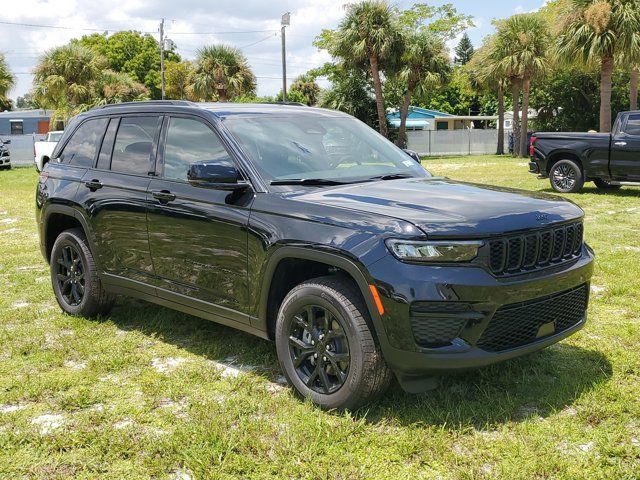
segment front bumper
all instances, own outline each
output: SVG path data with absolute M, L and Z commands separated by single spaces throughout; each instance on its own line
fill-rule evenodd
M 482 267 L 460 266 L 430 266 L 401 263 L 390 255 L 368 267 L 380 294 L 385 312 L 380 318 L 383 332 L 377 331 L 385 360 L 406 390 L 413 391 L 420 390 L 419 385 L 426 377 L 480 367 L 533 352 L 564 339 L 585 325 L 589 284 L 593 270 L 594 255 L 590 248 L 583 244 L 580 257 L 570 262 L 529 273 L 505 278 L 495 277 Z M 584 289 L 583 307 L 570 323 L 564 323 L 562 328 L 556 327 L 555 320 L 540 326 L 540 331 L 534 336 L 515 343 L 513 347 L 508 344 L 488 348 L 486 340 L 493 319 L 499 317 L 495 314 L 520 305 L 529 305 L 528 315 L 540 308 L 540 319 L 553 317 L 543 302 L 580 288 Z M 425 312 L 435 311 L 436 320 L 444 327 L 450 321 L 459 321 L 459 330 L 454 338 L 426 345 L 416 326 L 416 304 Z

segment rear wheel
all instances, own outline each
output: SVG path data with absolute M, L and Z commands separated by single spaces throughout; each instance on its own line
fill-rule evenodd
M 76 228 L 62 232 L 57 238 L 52 249 L 50 264 L 51 277 L 53 289 L 58 303 L 65 312 L 72 315 L 90 317 L 108 313 L 113 305 L 113 298 L 103 289 L 92 254 L 89 248 L 84 233 L 81 229 Z
M 369 402 L 386 390 L 392 378 L 392 374 L 383 359 L 366 319 L 367 311 L 360 295 L 348 280 L 338 277 L 330 276 L 307 281 L 294 288 L 284 299 L 277 318 L 275 337 L 278 356 L 281 367 L 289 383 L 299 394 L 325 409 L 356 409 Z
M 617 184 L 611 184 L 608 180 L 597 178 L 595 180 L 594 178 L 594 183 L 598 189 L 609 190 L 617 190 L 621 188 L 621 185 Z
M 553 189 L 561 193 L 575 193 L 580 191 L 584 184 L 584 177 L 580 166 L 573 160 L 564 159 L 557 162 L 553 165 L 549 174 L 550 182 Z

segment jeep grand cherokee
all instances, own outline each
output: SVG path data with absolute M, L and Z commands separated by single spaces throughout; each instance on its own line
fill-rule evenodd
M 356 119 L 336 111 L 275 104 L 201 104 L 167 101 L 114 105 L 96 109 L 73 118 L 40 176 L 36 197 L 42 253 L 50 265 L 53 290 L 61 308 L 71 315 L 92 316 L 108 313 L 116 293 L 136 297 L 274 340 L 282 371 L 295 390 L 324 408 L 357 408 L 381 393 L 395 376 L 405 390 L 416 393 L 429 387 L 435 375 L 481 366 L 533 352 L 565 338 L 584 326 L 594 256 L 583 240 L 582 210 L 569 201 L 541 194 L 457 182 L 433 176 L 401 150 Z

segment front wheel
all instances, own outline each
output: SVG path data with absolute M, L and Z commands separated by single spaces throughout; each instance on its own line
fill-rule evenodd
M 62 232 L 57 238 L 53 246 L 50 260 L 51 280 L 56 299 L 63 311 L 74 316 L 94 317 L 100 314 L 106 314 L 112 308 L 113 298 L 104 289 L 98 276 L 96 266 L 83 231 L 79 227 Z
M 594 183 L 598 189 L 609 190 L 617 190 L 621 188 L 621 185 L 617 184 L 613 184 L 606 180 L 600 178 L 596 178 L 595 180 L 594 178 Z
M 325 409 L 357 409 L 385 391 L 391 382 L 392 374 L 387 366 L 366 320 L 367 310 L 359 293 L 348 280 L 333 275 L 307 281 L 292 289 L 284 299 L 277 318 L 275 337 L 277 352 L 281 367 L 289 383 L 299 394 Z
M 551 185 L 554 190 L 561 193 L 575 193 L 580 191 L 584 184 L 584 177 L 581 168 L 575 161 L 566 159 L 556 162 L 552 167 L 549 176 Z

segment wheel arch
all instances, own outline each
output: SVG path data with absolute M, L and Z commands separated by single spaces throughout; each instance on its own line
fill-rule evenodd
M 91 250 L 95 251 L 90 233 L 89 225 L 85 218 L 70 206 L 64 205 L 50 205 L 47 209 L 43 222 L 43 253 L 47 262 L 50 262 L 51 252 L 56 239 L 62 232 L 71 228 L 81 228 L 83 231 L 89 243 Z
M 276 318 L 281 302 L 289 291 L 301 282 L 328 274 L 342 274 L 352 281 L 361 295 L 367 308 L 369 316 L 373 325 L 372 333 L 379 342 L 386 342 L 386 337 L 377 308 L 369 287 L 370 283 L 361 268 L 355 261 L 341 254 L 314 250 L 302 247 L 281 247 L 271 255 L 262 280 L 258 318 L 261 323 L 260 327 L 266 330 L 270 339 L 273 339 Z M 297 264 L 297 268 L 292 272 L 289 267 L 293 264 Z
M 546 172 L 547 175 L 549 175 L 554 165 L 558 162 L 562 160 L 571 160 L 575 162 L 579 166 L 584 176 L 584 169 L 583 160 L 575 152 L 568 150 L 556 150 L 551 153 L 548 157 Z

